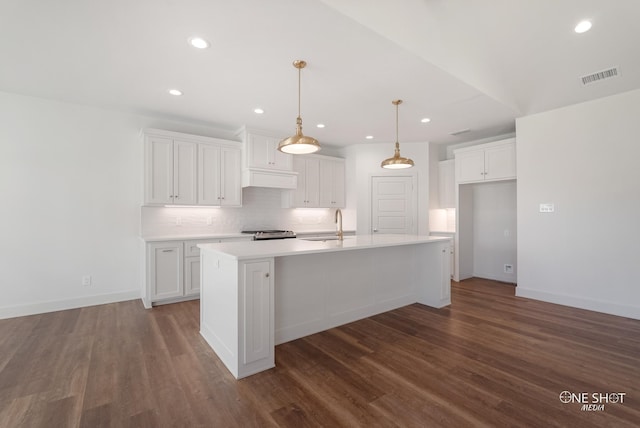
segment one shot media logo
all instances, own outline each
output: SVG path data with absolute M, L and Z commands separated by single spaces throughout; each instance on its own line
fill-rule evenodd
M 612 404 L 623 404 L 626 396 L 626 392 L 573 392 L 565 390 L 560 393 L 559 396 L 560 401 L 564 404 L 571 404 L 573 403 L 580 404 L 582 411 L 605 411 L 605 405 Z

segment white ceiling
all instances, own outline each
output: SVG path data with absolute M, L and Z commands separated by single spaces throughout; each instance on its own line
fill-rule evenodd
M 294 59 L 305 59 L 309 64 L 302 72 L 302 115 L 305 133 L 329 145 L 367 144 L 366 135 L 374 135 L 374 143 L 395 141 L 395 108 L 390 101 L 400 98 L 405 101 L 400 107 L 400 141 L 463 142 L 514 131 L 514 118 L 630 90 L 640 88 L 640 57 L 636 43 L 640 38 L 640 0 L 561 0 L 197 0 L 0 0 L 0 90 L 5 91 L 191 121 L 234 131 L 244 124 L 289 135 L 294 131 L 297 112 L 297 71 L 291 64 Z M 584 87 L 578 77 L 614 66 L 619 68 L 621 76 Z M 211 48 L 198 51 L 186 42 L 194 34 L 211 41 Z M 579 36 L 572 30 L 576 23 L 585 18 L 593 20 L 593 30 Z M 179 88 L 185 94 L 178 98 L 167 94 L 169 88 Z M 449 133 L 469 128 L 470 132 L 454 137 Z M 266 111 L 261 117 L 252 112 L 258 105 Z M 431 117 L 431 124 L 419 123 L 422 117 Z M 327 124 L 325 129 L 316 129 L 317 122 Z

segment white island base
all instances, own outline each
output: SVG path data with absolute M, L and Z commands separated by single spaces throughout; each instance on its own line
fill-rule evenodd
M 275 241 L 201 245 L 201 334 L 235 377 L 239 379 L 275 366 L 275 345 L 416 302 L 439 308 L 450 304 L 449 238 L 397 235 L 350 236 L 343 241 L 312 242 L 294 239 Z

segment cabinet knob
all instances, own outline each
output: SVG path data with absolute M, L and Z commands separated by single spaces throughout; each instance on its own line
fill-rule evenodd
M 379 229 L 375 228 L 374 227 L 373 232 L 378 232 L 378 230 Z
M 266 274 L 265 272 L 265 277 L 268 278 L 270 277 L 270 273 L 268 271 Z

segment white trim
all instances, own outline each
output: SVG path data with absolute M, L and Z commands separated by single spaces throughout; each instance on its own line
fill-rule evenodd
M 46 313 L 97 305 L 140 299 L 140 291 L 137 289 L 124 292 L 113 293 L 61 300 L 43 302 L 21 305 L 6 307 L 0 307 L 0 319 L 2 319 Z
M 622 305 L 617 303 L 567 295 L 553 293 L 523 288 L 517 285 L 516 290 L 516 296 L 553 303 L 576 308 L 589 310 L 624 317 L 640 320 L 640 306 Z

